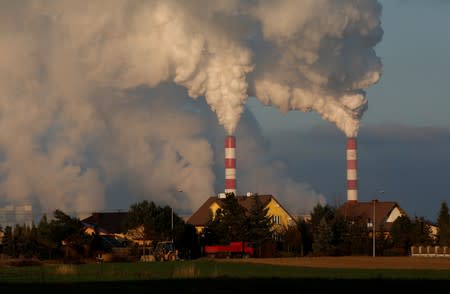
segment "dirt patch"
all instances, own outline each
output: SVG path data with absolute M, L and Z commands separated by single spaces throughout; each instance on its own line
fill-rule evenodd
M 227 259 L 222 261 L 227 262 L 235 262 L 256 263 L 278 265 L 296 266 L 303 267 L 334 268 L 362 268 L 373 269 L 377 268 L 381 269 L 450 269 L 450 258 L 411 257 L 363 257 L 348 256 L 344 257 L 307 257 L 285 258 L 261 258 L 239 259 Z

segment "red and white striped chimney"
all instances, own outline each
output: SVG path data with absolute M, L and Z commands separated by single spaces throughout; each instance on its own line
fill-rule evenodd
M 227 136 L 225 140 L 225 193 L 234 193 L 236 196 L 236 155 L 235 151 L 236 145 L 236 141 L 234 136 Z
M 351 203 L 356 203 L 358 199 L 358 194 L 357 171 L 357 141 L 355 137 L 347 138 L 347 148 L 346 152 L 347 160 L 347 201 Z

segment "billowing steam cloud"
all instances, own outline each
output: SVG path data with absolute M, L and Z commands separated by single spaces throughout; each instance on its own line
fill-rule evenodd
M 377 82 L 381 75 L 381 64 L 373 48 L 381 39 L 382 31 L 380 24 L 381 5 L 376 1 L 370 0 L 335 1 L 331 0 L 313 0 L 299 1 L 286 0 L 282 1 L 261 1 L 259 6 L 252 8 L 252 13 L 261 23 L 262 37 L 267 44 L 267 54 L 261 54 L 256 62 L 257 72 L 254 78 L 254 93 L 266 105 L 271 104 L 283 111 L 296 110 L 305 111 L 315 110 L 325 119 L 334 123 L 349 137 L 356 136 L 363 113 L 367 107 L 367 100 L 363 89 Z
M 317 111 L 326 119 L 332 121 L 349 136 L 356 134 L 360 119 L 367 106 L 364 90 L 380 78 L 381 65 L 373 50 L 382 35 L 379 18 L 381 8 L 376 0 L 230 1 L 121 0 L 80 2 L 64 1 L 25 0 L 21 1 L 2 1 L 0 7 L 0 200 L 23 200 L 32 198 L 45 209 L 61 208 L 76 211 L 101 209 L 108 203 L 112 188 L 124 181 L 133 197 L 158 199 L 174 206 L 195 209 L 213 189 L 213 150 L 204 124 L 211 124 L 211 118 L 192 110 L 200 106 L 186 96 L 196 99 L 202 96 L 216 115 L 219 123 L 228 134 L 235 133 L 249 93 L 264 103 L 274 105 L 283 110 Z M 187 94 L 174 85 L 183 86 Z M 181 185 L 184 193 L 176 193 Z

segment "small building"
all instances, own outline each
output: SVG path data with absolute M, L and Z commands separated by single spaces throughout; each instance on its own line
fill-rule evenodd
M 86 231 L 89 235 L 95 232 L 98 234 L 106 235 L 107 234 L 122 234 L 126 233 L 125 221 L 128 214 L 128 212 L 95 212 L 90 216 L 81 220 L 81 222 L 85 225 Z
M 268 208 L 268 216 L 270 216 L 274 225 L 273 231 L 279 231 L 295 223 L 295 221 L 291 214 L 287 211 L 273 195 L 261 195 L 250 193 L 244 196 L 238 195 L 236 197 L 239 204 L 248 210 L 250 209 L 254 202 L 254 197 L 258 197 L 264 208 Z M 217 196 L 211 196 L 187 219 L 187 223 L 194 225 L 198 234 L 202 234 L 210 218 L 215 216 L 217 210 L 223 206 L 222 200 L 226 197 L 224 193 L 221 193 Z
M 389 233 L 393 223 L 399 216 L 406 216 L 406 212 L 394 201 L 376 201 L 374 200 L 369 202 L 354 202 L 348 201 L 337 209 L 337 214 L 342 215 L 348 222 L 366 222 L 368 228 L 372 228 L 375 224 L 375 229 L 378 233 L 382 228 L 385 233 Z
M 102 248 L 106 251 L 117 251 L 118 249 L 126 247 L 127 240 L 126 236 L 127 230 L 125 226 L 125 222 L 128 212 L 95 212 L 90 216 L 81 220 L 81 221 L 84 226 L 84 230 L 86 234 L 91 235 L 95 234 L 99 239 Z
M 22 225 L 31 226 L 33 222 L 33 209 L 32 204 L 28 202 L 20 203 L 9 204 L 5 206 L 0 207 L 0 226 L 4 228 L 8 226 L 13 227 L 16 225 Z

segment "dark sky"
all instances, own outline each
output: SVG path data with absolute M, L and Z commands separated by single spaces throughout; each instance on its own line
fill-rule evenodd
M 388 124 L 362 126 L 358 140 L 358 167 L 359 201 L 369 201 L 376 198 L 380 200 L 395 201 L 412 217 L 417 216 L 423 216 L 431 221 L 436 221 L 441 203 L 450 198 L 450 183 L 448 178 L 450 166 L 450 131 L 444 128 L 416 127 Z M 329 205 L 339 204 L 346 200 L 346 158 L 345 152 L 346 138 L 331 125 L 322 124 L 311 127 L 309 131 L 302 132 L 284 131 L 271 135 L 271 153 L 273 157 L 281 159 L 287 163 L 291 175 L 296 179 L 308 182 L 316 191 L 325 194 Z

